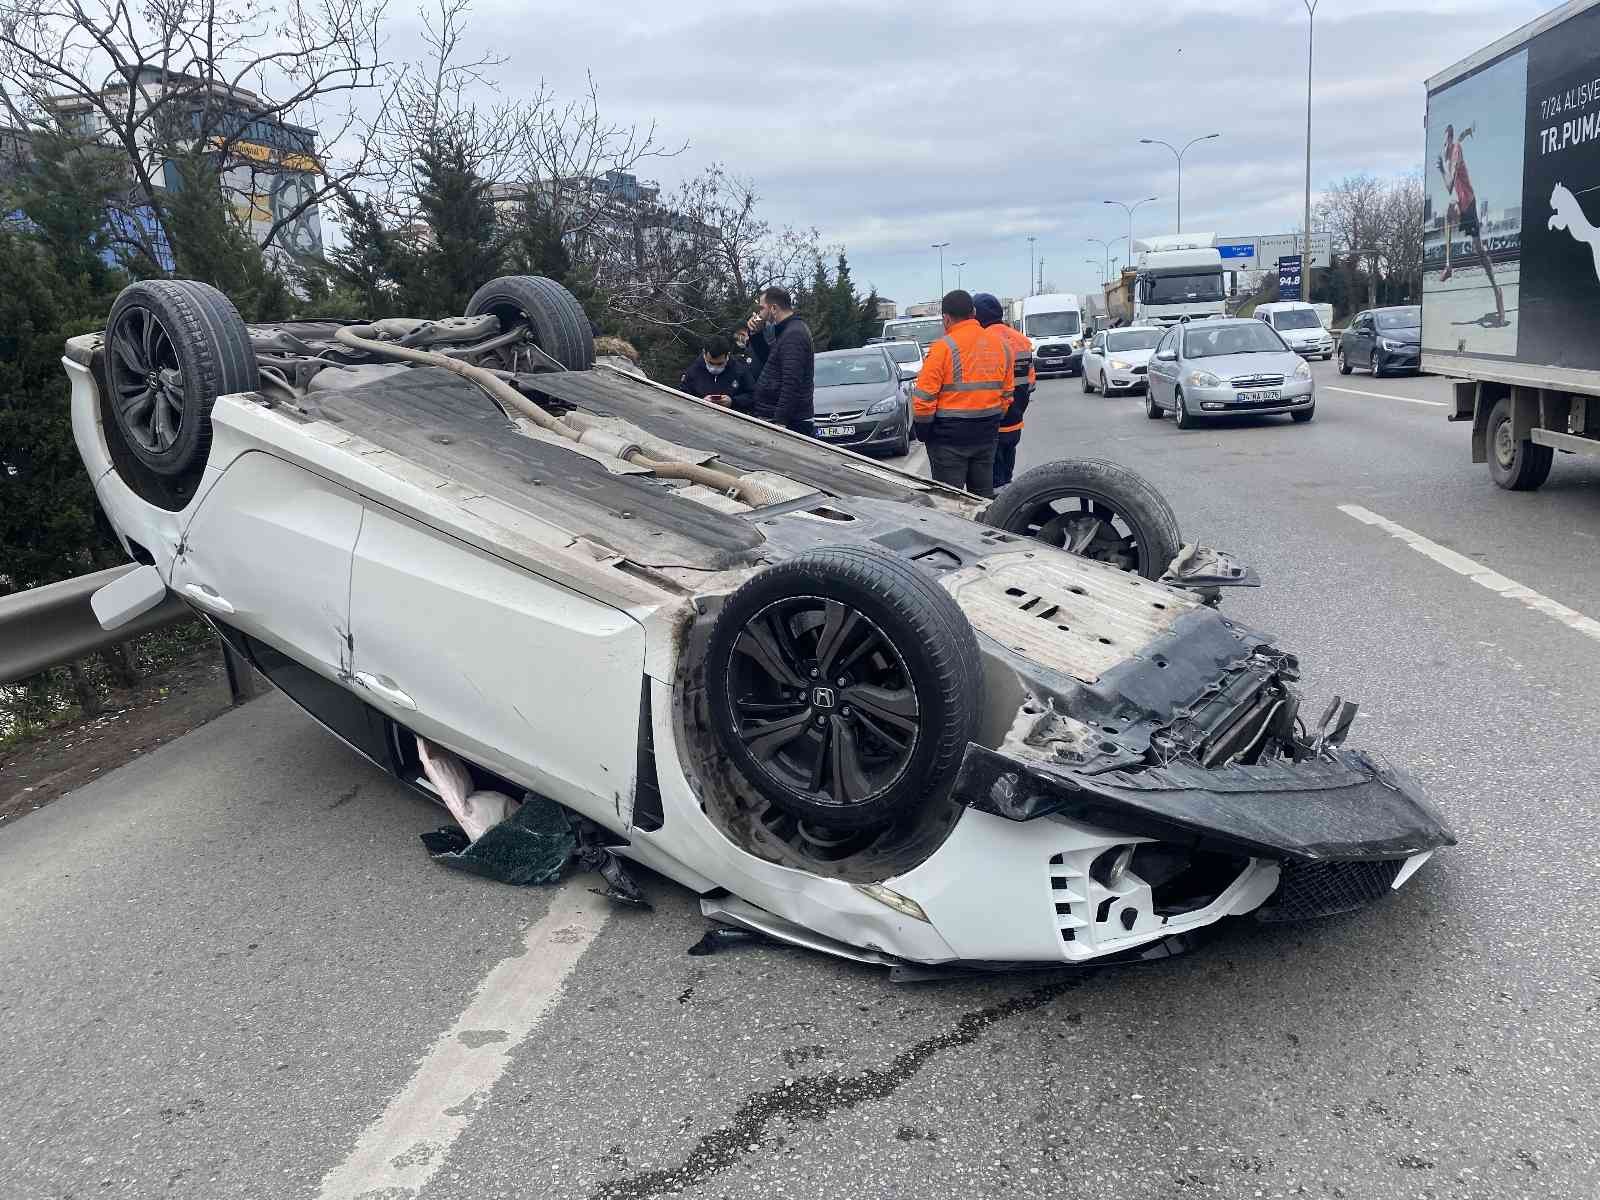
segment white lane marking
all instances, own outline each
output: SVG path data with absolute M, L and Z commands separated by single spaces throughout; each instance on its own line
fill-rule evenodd
M 417 1196 L 443 1164 L 451 1147 L 467 1127 L 473 1109 L 486 1098 L 507 1067 L 516 1048 L 535 1029 L 559 997 L 565 981 L 609 918 L 611 903 L 587 890 L 588 877 L 580 876 L 555 891 L 548 912 L 526 930 L 521 951 L 500 961 L 483 979 L 469 1004 L 427 1052 L 410 1081 L 391 1101 L 382 1115 L 364 1130 L 350 1155 L 322 1179 L 317 1200 L 351 1200 L 374 1193 L 390 1200 Z
M 1380 398 L 1437 407 L 1448 407 L 1447 403 L 1403 396 L 1389 393 L 1381 393 L 1341 387 L 1330 385 L 1323 385 L 1323 390 L 1370 397 Z
M 1341 511 L 1361 522 L 1378 527 L 1439 564 L 1508 599 L 1516 600 L 1528 607 L 1552 617 L 1581 634 L 1600 641 L 1600 622 L 1562 604 L 1429 539 L 1358 505 L 1345 504 L 1338 506 Z

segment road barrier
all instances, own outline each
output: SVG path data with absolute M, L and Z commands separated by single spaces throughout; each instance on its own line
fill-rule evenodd
M 155 608 L 113 630 L 103 630 L 89 605 L 92 594 L 136 568 L 136 564 L 128 564 L 0 597 L 0 685 L 19 681 L 47 668 L 66 664 L 152 631 L 197 618 L 193 611 L 172 592 Z M 260 693 L 263 683 L 250 665 L 225 642 L 221 641 L 232 701 L 237 704 Z
M 133 563 L 0 597 L 0 684 L 15 682 L 47 668 L 71 662 L 154 630 L 194 617 L 192 611 L 173 594 L 154 609 L 110 632 L 102 629 L 89 604 L 93 593 L 135 568 Z

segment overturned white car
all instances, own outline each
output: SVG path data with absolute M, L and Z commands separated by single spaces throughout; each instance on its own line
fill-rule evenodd
M 1217 588 L 1251 578 L 1225 556 L 1180 546 L 1174 514 L 1147 483 L 1107 462 L 1065 461 L 1022 474 L 992 505 L 615 370 L 594 366 L 589 324 L 572 298 L 550 280 L 516 277 L 486 284 L 463 318 L 245 325 L 223 295 L 193 282 L 136 283 L 119 298 L 104 334 L 73 338 L 66 349 L 76 440 L 104 508 L 145 579 L 114 596 L 108 621 L 176 591 L 316 719 L 387 771 L 427 789 L 417 737 L 458 754 L 482 786 L 546 796 L 604 828 L 612 850 L 693 888 L 712 917 L 852 957 L 895 964 L 1042 964 L 1161 952 L 1176 937 L 1234 914 L 1285 920 L 1347 910 L 1398 888 L 1451 834 L 1412 779 L 1342 745 L 1356 707 L 1338 702 L 1303 720 L 1293 657 L 1215 608 Z

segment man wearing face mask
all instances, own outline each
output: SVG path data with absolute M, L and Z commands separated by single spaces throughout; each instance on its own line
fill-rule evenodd
M 752 412 L 753 382 L 748 371 L 732 354 L 728 340 L 718 334 L 705 339 L 700 354 L 683 374 L 680 381 L 680 390 L 700 398 L 746 413 Z

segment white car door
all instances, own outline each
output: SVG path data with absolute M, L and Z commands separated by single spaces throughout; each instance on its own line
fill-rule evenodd
M 363 515 L 362 503 L 353 493 L 310 472 L 262 452 L 250 452 L 237 458 L 208 492 L 186 528 L 173 569 L 171 587 L 186 600 L 223 623 L 261 640 L 329 679 L 348 675 L 349 597 L 352 557 Z
M 1083 377 L 1092 383 L 1097 382 L 1104 365 L 1104 358 L 1106 335 L 1103 331 L 1095 335 L 1083 354 Z
M 644 628 L 628 614 L 377 506 L 368 506 L 356 546 L 351 582 L 351 624 L 356 682 L 376 705 L 402 725 L 550 798 L 609 823 L 631 818 L 637 758 L 645 646 Z

